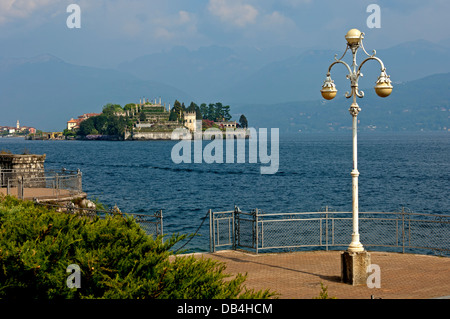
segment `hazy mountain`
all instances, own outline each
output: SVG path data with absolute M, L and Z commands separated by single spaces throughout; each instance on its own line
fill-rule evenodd
M 191 51 L 183 47 L 176 47 L 168 51 L 145 55 L 119 65 L 118 69 L 143 79 L 155 79 L 161 82 L 170 84 L 183 90 L 196 98 L 198 102 L 215 102 L 227 97 L 221 96 L 217 93 L 249 77 L 267 64 L 300 53 L 299 49 L 292 47 L 267 48 L 263 49 L 252 47 L 231 48 L 216 46 L 210 46 Z
M 172 104 L 176 99 L 191 100 L 190 96 L 182 91 L 166 84 L 160 83 L 156 80 L 149 80 L 145 81 L 126 73 L 120 71 L 73 65 L 65 62 L 58 58 L 50 55 L 44 55 L 29 59 L 0 59 L 0 125 L 8 125 L 13 126 L 18 119 L 22 125 L 31 126 L 44 130 L 61 130 L 65 128 L 66 121 L 84 113 L 101 112 L 103 104 L 116 103 L 123 105 L 132 102 L 138 102 L 140 98 L 145 97 L 151 99 L 160 97 L 168 104 Z
M 273 103 L 317 99 L 320 95 L 320 89 L 330 64 L 334 61 L 335 53 L 339 59 L 343 52 L 320 50 L 311 50 L 284 60 L 270 63 L 246 78 L 235 81 L 233 86 L 218 93 L 219 98 L 226 99 L 231 103 Z M 391 48 L 377 51 L 375 55 L 382 60 L 392 81 L 396 83 L 414 80 L 437 73 L 450 72 L 450 64 L 448 60 L 450 53 L 450 48 L 434 44 L 422 40 L 397 45 Z M 375 61 L 368 61 L 362 68 L 363 76 L 360 81 L 360 87 L 373 87 L 380 73 L 380 64 Z M 348 82 L 345 77 L 347 71 L 343 65 L 335 65 L 332 70 L 332 77 L 337 85 L 338 89 L 347 90 Z M 360 49 L 357 56 L 357 62 L 361 62 L 366 57 Z M 351 52 L 348 52 L 344 60 L 351 65 Z M 372 55 L 372 50 L 367 52 Z
M 432 75 L 421 79 L 394 85 L 394 90 L 388 98 L 381 98 L 377 96 L 372 88 L 365 90 L 365 97 L 357 101 L 362 110 L 358 116 L 360 130 L 404 131 L 437 130 L 450 129 L 450 73 Z M 282 132 L 297 132 L 330 131 L 351 130 L 352 120 L 348 110 L 352 101 L 341 96 L 329 101 L 322 99 L 311 101 L 305 101 L 271 104 L 251 104 L 234 107 L 234 117 L 238 118 L 241 113 L 245 114 L 251 127 L 262 127 L 266 128 L 277 127 Z
M 301 100 L 305 101 L 317 98 L 329 65 L 334 61 L 335 53 L 339 57 L 343 54 L 345 47 L 340 50 L 302 50 L 291 47 L 265 49 L 249 48 L 230 48 L 215 46 L 210 46 L 191 51 L 183 47 L 177 47 L 170 51 L 146 55 L 120 65 L 118 69 L 144 79 L 152 79 L 175 86 L 195 97 L 198 102 L 222 101 L 233 104 L 264 103 L 278 103 Z M 435 73 L 450 72 L 450 65 L 447 60 L 450 55 L 450 47 L 443 44 L 436 44 L 422 40 L 402 43 L 388 49 L 378 50 L 376 56 L 382 59 L 392 80 L 397 83 L 418 79 Z M 361 79 L 361 87 L 372 87 L 380 72 L 379 64 L 373 60 L 364 65 L 363 72 L 365 77 Z M 333 70 L 333 78 L 340 88 L 348 85 L 345 78 L 347 70 L 338 64 Z M 358 56 L 358 63 L 366 57 L 360 49 Z M 349 51 L 344 60 L 351 64 L 351 55 Z M 368 54 L 372 54 L 372 48 L 367 47 Z
M 331 50 L 307 50 L 302 52 L 294 47 L 265 49 L 251 48 L 230 48 L 211 46 L 192 51 L 179 47 L 167 52 L 146 55 L 120 65 L 119 70 L 95 68 L 70 64 L 48 54 L 28 59 L 0 59 L 0 125 L 13 125 L 18 120 L 24 125 L 34 126 L 44 130 L 62 130 L 67 120 L 87 112 L 100 112 L 103 105 L 111 102 L 123 105 L 130 102 L 137 102 L 142 96 L 150 99 L 162 97 L 163 102 L 172 104 L 177 99 L 188 104 L 192 101 L 199 103 L 222 102 L 229 105 L 237 120 L 240 112 L 246 114 L 251 125 L 263 127 L 279 127 L 287 130 L 312 129 L 323 129 L 324 122 L 334 123 L 330 127 L 349 126 L 348 101 L 342 98 L 326 103 L 321 100 L 320 89 L 329 66 L 335 55 L 344 53 Z M 361 101 L 363 109 L 361 121 L 367 120 L 366 124 L 391 129 L 396 126 L 395 121 L 408 122 L 407 129 L 418 129 L 421 125 L 414 125 L 411 121 L 421 122 L 420 118 L 427 118 L 425 127 L 437 129 L 447 125 L 448 117 L 434 109 L 430 113 L 424 105 L 432 102 L 433 108 L 448 108 L 448 74 L 438 75 L 425 79 L 421 78 L 434 74 L 450 72 L 450 65 L 447 61 L 450 51 L 450 47 L 422 41 L 414 41 L 376 52 L 384 62 L 395 86 L 394 93 L 388 99 L 374 98 L 373 87 L 380 71 L 378 63 L 371 61 L 364 65 L 360 87 L 366 91 L 366 97 Z M 332 72 L 340 96 L 350 89 L 345 67 L 336 64 Z M 358 62 L 364 57 L 362 51 L 358 56 Z M 414 112 L 404 111 L 414 106 Z

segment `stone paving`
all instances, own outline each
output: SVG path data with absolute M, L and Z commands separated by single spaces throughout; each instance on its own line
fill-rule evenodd
M 371 263 L 380 266 L 380 288 L 370 288 L 366 285 L 356 286 L 342 283 L 340 279 L 341 269 L 341 251 L 316 251 L 272 254 L 267 253 L 258 255 L 240 251 L 221 251 L 215 253 L 193 254 L 198 257 L 210 258 L 226 263 L 226 272 L 230 274 L 247 273 L 246 287 L 258 290 L 269 289 L 278 293 L 280 299 L 312 299 L 319 296 L 321 289 L 321 283 L 328 288 L 328 296 L 340 299 L 369 299 L 373 298 L 390 299 L 419 299 L 442 298 L 450 299 L 450 258 L 437 256 L 380 252 L 371 252 Z
M 74 195 L 70 190 L 60 189 L 56 190 L 52 188 L 24 188 L 24 200 L 32 200 L 33 198 L 37 198 L 41 200 L 52 200 L 69 199 L 73 197 L 86 197 L 86 193 L 81 193 Z M 17 188 L 11 188 L 9 193 L 13 196 L 18 196 L 18 192 Z M 7 188 L 0 188 L 0 194 L 7 195 Z

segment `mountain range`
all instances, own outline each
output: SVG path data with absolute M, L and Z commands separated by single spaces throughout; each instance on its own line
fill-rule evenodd
M 107 69 L 71 64 L 49 54 L 31 58 L 0 58 L 0 125 L 14 125 L 19 118 L 21 124 L 49 131 L 62 130 L 69 119 L 85 113 L 100 112 L 103 105 L 110 103 L 126 104 L 144 98 L 152 99 L 161 97 L 166 104 L 172 104 L 177 99 L 188 105 L 193 100 L 196 104 L 221 102 L 230 105 L 233 117 L 236 121 L 243 112 L 252 127 L 277 127 L 285 131 L 331 130 L 348 129 L 351 123 L 348 113 L 349 101 L 341 96 L 350 89 L 344 66 L 335 66 L 332 71 L 332 77 L 336 84 L 340 98 L 325 102 L 320 95 L 320 89 L 329 66 L 334 60 L 335 53 L 340 57 L 344 52 L 329 50 L 301 50 L 291 47 L 266 49 L 211 46 L 192 51 L 180 46 L 166 52 L 143 55 L 131 61 L 125 61 L 115 69 Z M 360 86 L 367 95 L 359 102 L 362 108 L 361 121 L 367 129 L 441 130 L 445 127 L 450 128 L 448 113 L 449 106 L 450 64 L 447 60 L 450 52 L 449 46 L 420 40 L 377 51 L 376 55 L 382 59 L 395 86 L 391 96 L 384 100 L 374 95 L 373 86 L 380 72 L 378 63 L 371 61 L 364 65 Z M 364 53 L 359 53 L 358 62 L 364 58 Z

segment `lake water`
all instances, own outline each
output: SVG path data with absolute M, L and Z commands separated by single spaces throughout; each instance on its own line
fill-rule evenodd
M 351 191 L 352 149 L 351 132 L 344 133 L 281 135 L 279 142 L 279 168 L 277 173 L 272 175 L 261 175 L 260 170 L 262 163 L 247 163 L 199 164 L 174 164 L 171 158 L 171 151 L 177 141 L 29 141 L 17 138 L 0 138 L 0 150 L 9 150 L 15 153 L 28 152 L 47 155 L 45 167 L 51 169 L 80 169 L 83 174 L 83 189 L 91 199 L 97 199 L 110 207 L 117 205 L 122 211 L 132 213 L 151 213 L 162 208 L 164 217 L 164 233 L 189 233 L 196 231 L 208 210 L 232 210 L 235 204 L 245 211 L 258 208 L 266 212 L 296 212 L 317 211 L 327 205 L 338 211 L 351 211 L 352 196 Z M 415 213 L 449 214 L 450 198 L 450 134 L 445 132 L 394 133 L 362 132 L 358 136 L 359 199 L 361 211 L 399 211 L 403 205 Z M 208 249 L 208 222 L 205 222 L 199 232 L 201 236 L 192 240 L 187 247 L 199 251 Z M 210 141 L 204 141 L 202 145 L 207 146 Z

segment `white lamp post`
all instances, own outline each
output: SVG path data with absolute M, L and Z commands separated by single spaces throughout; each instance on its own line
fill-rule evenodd
M 350 80 L 351 86 L 351 92 L 346 92 L 345 97 L 354 99 L 348 111 L 352 114 L 353 146 L 353 170 L 351 171 L 352 181 L 352 208 L 353 230 L 351 243 L 348 248 L 348 252 L 354 253 L 363 252 L 364 249 L 360 241 L 358 219 L 359 210 L 358 195 L 358 180 L 359 172 L 357 166 L 357 115 L 361 110 L 356 101 L 356 97 L 363 98 L 364 92 L 358 90 L 358 84 L 359 78 L 364 75 L 360 72 L 362 67 L 368 60 L 374 60 L 378 61 L 381 67 L 381 73 L 376 83 L 375 88 L 376 93 L 381 97 L 386 97 L 390 95 L 393 88 L 388 75 L 386 74 L 384 64 L 376 55 L 375 49 L 372 55 L 369 55 L 364 48 L 362 40 L 365 34 L 356 29 L 352 29 L 346 34 L 347 46 L 345 52 L 339 60 L 335 57 L 335 61 L 330 65 L 328 69 L 327 75 L 321 90 L 322 95 L 325 99 L 330 100 L 336 96 L 337 90 L 335 85 L 330 75 L 332 67 L 337 64 L 343 64 L 347 69 L 349 73 L 346 77 Z M 368 57 L 358 66 L 356 62 L 356 53 L 360 47 Z M 352 51 L 353 61 L 351 66 L 342 60 L 349 49 Z

